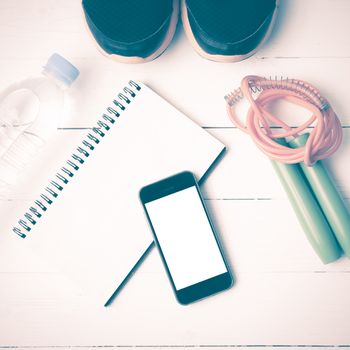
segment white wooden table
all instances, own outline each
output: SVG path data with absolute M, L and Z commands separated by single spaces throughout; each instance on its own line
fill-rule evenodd
M 328 163 L 343 195 L 349 199 L 350 112 L 348 80 L 350 76 L 350 0 L 282 0 L 277 24 L 271 38 L 257 55 L 241 63 L 221 64 L 201 59 L 191 48 L 180 27 L 170 47 L 159 59 L 145 65 L 124 65 L 113 62 L 100 55 L 85 29 L 79 0 L 0 0 L 0 88 L 31 74 L 39 73 L 41 67 L 53 52 L 58 52 L 72 61 L 81 71 L 81 76 L 70 92 L 70 113 L 64 120 L 59 131 L 63 141 L 93 125 L 96 116 L 91 113 L 94 103 L 102 99 L 104 93 L 130 78 L 142 80 L 227 145 L 228 151 L 203 186 L 207 202 L 224 243 L 235 274 L 236 285 L 227 292 L 188 307 L 177 305 L 156 250 L 152 252 L 111 307 L 94 308 L 60 273 L 51 270 L 37 258 L 9 243 L 1 227 L 1 217 L 5 216 L 10 203 L 19 199 L 3 199 L 0 205 L 0 348 L 96 348 L 141 347 L 152 348 L 191 347 L 195 348 L 258 347 L 290 348 L 295 347 L 350 347 L 350 262 L 346 257 L 331 265 L 323 265 L 314 254 L 301 229 L 268 160 L 257 150 L 248 137 L 232 127 L 225 113 L 224 94 L 238 86 L 241 78 L 248 74 L 301 78 L 317 86 L 331 102 L 341 119 L 344 127 L 344 144 Z

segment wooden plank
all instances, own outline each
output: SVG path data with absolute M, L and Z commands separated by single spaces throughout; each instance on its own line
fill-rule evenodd
M 202 59 L 192 49 L 181 31 L 175 39 L 173 44 L 162 57 L 146 65 L 127 65 L 108 60 L 96 50 L 84 26 L 79 2 L 61 1 L 59 5 L 49 2 L 24 3 L 17 0 L 8 5 L 3 1 L 0 13 L 0 36 L 3 48 L 0 60 L 2 69 L 2 87 L 30 74 L 39 74 L 42 66 L 51 53 L 57 51 L 64 55 L 80 68 L 82 74 L 70 91 L 71 96 L 67 103 L 70 108 L 61 124 L 66 127 L 83 127 L 92 126 L 104 107 L 101 103 L 105 94 L 131 78 L 143 80 L 202 126 L 232 126 L 226 115 L 223 98 L 225 94 L 239 86 L 240 81 L 245 75 L 254 74 L 270 77 L 279 76 L 303 79 L 317 86 L 330 101 L 339 115 L 344 125 L 350 125 L 350 112 L 347 102 L 347 86 L 343 76 L 350 76 L 348 22 L 345 17 L 349 6 L 347 0 L 332 0 L 332 17 L 337 19 L 337 25 L 324 25 L 322 20 L 329 10 L 328 1 L 308 0 L 282 1 L 280 18 L 273 37 L 259 55 L 238 64 L 220 64 Z M 314 16 L 304 16 L 309 10 Z
M 258 350 L 265 349 L 263 350 L 281 349 L 296 350 L 302 348 L 311 348 L 315 350 L 345 349 L 350 347 L 346 345 L 330 345 L 308 344 L 309 345 L 301 344 L 291 345 L 287 344 L 267 345 L 257 344 L 251 345 L 253 344 L 241 345 L 243 344 L 229 345 L 190 345 L 120 345 L 104 345 L 86 346 L 82 345 L 72 346 L 46 346 L 40 347 L 40 349 L 51 350 L 56 348 L 65 349 L 75 349 L 77 348 L 85 350 L 93 350 L 97 348 L 120 349 L 120 348 L 127 349 L 135 349 L 139 348 L 146 349 L 167 350 L 174 349 L 194 349 L 209 350 L 213 349 L 218 350 L 223 350 L 240 348 L 241 349 Z M 27 349 L 34 349 L 39 348 L 36 346 L 12 346 L 11 348 L 18 350 Z M 7 349 L 7 346 L 0 346 L 0 349 Z
M 314 84 L 329 101 L 341 120 L 344 126 L 350 126 L 350 109 L 348 104 L 347 83 L 343 76 L 350 76 L 350 58 L 339 58 L 282 59 L 276 58 L 260 59 L 255 57 L 236 65 L 220 64 L 205 60 L 187 50 L 182 50 L 172 58 L 166 58 L 162 61 L 156 61 L 143 65 L 125 65 L 107 60 L 103 56 L 91 57 L 77 57 L 66 55 L 81 71 L 81 75 L 68 91 L 63 116 L 59 127 L 92 127 L 111 102 L 105 100 L 114 90 L 116 95 L 129 79 L 136 79 L 144 82 L 192 119 L 202 126 L 211 127 L 231 127 L 232 125 L 227 115 L 224 96 L 231 91 L 239 87 L 241 79 L 245 76 L 253 74 L 265 77 L 278 77 L 302 79 Z M 25 58 L 15 60 L 2 58 L 0 66 L 10 68 L 1 71 L 2 75 L 1 88 L 28 75 L 34 74 L 39 75 L 42 67 L 52 52 L 48 52 L 47 56 L 29 60 Z M 279 116 L 292 125 L 296 125 L 303 121 L 307 115 L 300 109 L 293 109 L 288 105 L 282 106 L 276 110 Z M 244 119 L 246 114 L 246 104 L 242 101 L 238 106 L 239 115 Z M 176 69 L 168 68 L 176 64 Z M 63 50 L 56 50 L 64 54 Z M 332 72 L 326 74 L 320 72 Z
M 208 200 L 207 203 L 212 217 L 232 263 L 233 270 L 238 273 L 289 273 L 294 272 L 304 273 L 308 272 L 327 273 L 350 273 L 350 261 L 344 257 L 337 262 L 327 265 L 323 265 L 313 251 L 306 238 L 287 200 Z M 58 272 L 31 252 L 25 250 L 18 241 L 9 238 L 7 233 L 0 236 L 0 273 L 19 273 Z
M 297 58 L 304 57 L 348 57 L 350 52 L 350 40 L 347 34 L 349 31 L 349 26 L 347 15 L 349 8 L 349 4 L 347 0 L 328 1 L 321 1 L 313 0 L 309 1 L 297 0 L 281 0 L 279 15 L 277 18 L 276 25 L 270 40 L 257 55 L 261 57 L 293 57 Z M 325 25 L 326 18 L 337 25 Z
M 206 130 L 224 143 L 228 150 L 210 173 L 203 187 L 206 198 L 211 199 L 259 199 L 286 198 L 286 195 L 267 157 L 259 150 L 248 136 L 239 130 L 232 128 L 211 128 Z M 37 189 L 42 188 L 48 184 L 50 179 L 54 177 L 55 169 L 59 169 L 65 162 L 89 130 L 59 130 L 55 139 L 48 143 L 41 154 L 23 175 L 18 184 L 4 199 L 16 199 L 20 200 L 33 199 L 37 194 Z M 344 128 L 344 140 L 340 149 L 326 162 L 334 180 L 344 197 L 350 198 L 350 185 L 348 179 L 349 166 L 348 157 L 350 148 L 350 129 Z M 109 161 L 107 153 L 105 161 Z
M 27 58 L 39 57 L 46 57 L 52 49 L 57 49 L 58 45 L 70 56 L 77 56 L 80 52 L 80 56 L 98 55 L 85 27 L 82 14 L 81 3 L 77 1 L 62 0 L 58 3 L 50 1 L 35 0 L 30 2 L 24 2 L 20 0 L 13 0 L 9 2 L 2 1 L 0 5 L 0 33 L 3 33 L 2 46 L 7 48 L 2 53 L 2 57 L 17 58 L 22 56 L 24 51 Z M 281 0 L 279 15 L 272 37 L 260 52 L 259 57 L 350 57 L 350 40 L 347 34 L 349 29 L 347 16 L 349 8 L 348 0 L 321 1 L 317 0 Z M 180 44 L 176 37 L 172 47 L 177 50 Z M 329 25 L 325 25 L 325 19 L 329 19 Z M 72 45 L 72 43 L 79 43 L 79 47 Z M 332 21 L 336 21 L 336 25 L 331 25 Z M 34 44 L 37 50 L 32 50 Z
M 72 346 L 71 345 L 67 346 L 46 346 L 40 347 L 40 349 L 51 350 L 56 348 L 65 349 L 75 349 L 77 348 L 85 350 L 93 350 L 97 348 L 120 349 L 120 348 L 127 349 L 135 349 L 139 348 L 146 349 L 167 350 L 174 349 L 192 349 L 211 350 L 213 349 L 218 350 L 237 349 L 235 348 L 254 350 L 258 350 L 265 349 L 263 350 L 281 349 L 296 350 L 302 348 L 311 348 L 314 350 L 318 350 L 345 349 L 350 347 L 350 346 L 346 345 L 338 345 L 300 344 L 291 345 L 287 344 L 266 345 L 258 344 L 248 344 L 244 345 L 240 344 L 230 345 L 194 345 L 190 344 L 190 345 L 121 345 L 102 345 L 86 346 L 82 345 Z M 17 350 L 28 349 L 34 349 L 39 348 L 36 346 L 12 346 L 10 347 Z M 7 349 L 7 346 L 0 346 L 0 349 Z
M 309 346 L 313 344 L 326 345 L 332 344 L 343 345 L 349 344 L 349 305 L 348 291 L 350 287 L 350 274 L 283 273 L 269 274 L 246 273 L 238 275 L 236 286 L 229 291 L 188 307 L 181 306 L 176 302 L 164 273 L 148 273 L 145 265 L 145 273 L 136 275 L 128 287 L 127 293 L 123 293 L 117 302 L 108 309 L 95 309 L 77 294 L 72 299 L 65 290 L 66 286 L 57 275 L 8 275 L 2 278 L 3 286 L 0 291 L 1 299 L 7 302 L 0 305 L 1 325 L 0 344 L 5 345 L 34 346 L 95 346 L 126 345 L 130 346 L 177 345 L 266 345 L 281 344 Z M 157 263 L 161 269 L 159 257 L 154 254 L 148 263 Z

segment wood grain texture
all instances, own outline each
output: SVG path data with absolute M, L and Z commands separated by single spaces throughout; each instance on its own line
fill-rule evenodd
M 41 67 L 52 52 L 60 52 L 80 68 L 81 76 L 71 89 L 67 98 L 58 136 L 62 143 L 60 150 L 49 145 L 30 171 L 33 176 L 38 168 L 45 173 L 45 163 L 51 156 L 62 157 L 95 122 L 106 104 L 105 93 L 115 90 L 130 78 L 141 80 L 227 145 L 226 154 L 204 183 L 203 188 L 207 203 L 232 265 L 236 281 L 235 286 L 229 291 L 189 307 L 180 307 L 173 296 L 156 251 L 149 256 L 112 306 L 106 309 L 93 307 L 85 295 L 70 281 L 38 258 L 8 239 L 1 228 L 1 224 L 18 203 L 31 200 L 34 194 L 24 189 L 0 200 L 0 349 L 101 349 L 138 348 L 175 349 L 179 348 L 210 349 L 242 348 L 246 349 L 332 349 L 350 348 L 350 261 L 344 258 L 330 265 L 321 264 L 306 240 L 268 160 L 255 147 L 249 138 L 231 125 L 226 115 L 223 95 L 238 86 L 243 76 L 250 74 L 304 79 L 317 86 L 329 100 L 341 119 L 344 129 L 344 142 L 341 149 L 327 163 L 341 192 L 349 203 L 350 112 L 347 81 L 350 76 L 350 23 L 348 19 L 350 0 L 281 0 L 280 11 L 273 35 L 262 49 L 251 59 L 235 64 L 220 64 L 202 59 L 190 47 L 180 26 L 170 47 L 159 59 L 143 65 L 123 65 L 108 60 L 99 54 L 84 25 L 80 0 L 0 0 L 0 89 L 30 74 L 39 74 Z M 302 111 L 277 104 L 274 109 L 289 122 L 297 124 L 307 116 Z M 238 108 L 243 115 L 247 106 L 243 103 Z

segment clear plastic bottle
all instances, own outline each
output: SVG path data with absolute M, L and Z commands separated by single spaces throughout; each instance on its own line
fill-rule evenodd
M 57 130 L 58 122 L 62 112 L 64 100 L 64 92 L 79 75 L 78 69 L 61 56 L 57 54 L 53 54 L 49 59 L 42 72 L 43 76 L 36 78 L 30 78 L 14 84 L 10 86 L 0 94 L 0 193 L 10 185 L 14 184 L 20 174 L 39 152 L 41 148 Z

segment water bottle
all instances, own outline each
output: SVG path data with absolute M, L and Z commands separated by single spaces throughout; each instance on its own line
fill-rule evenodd
M 57 130 L 58 123 L 63 107 L 65 90 L 72 84 L 79 74 L 78 69 L 61 56 L 57 54 L 53 54 L 49 59 L 43 69 L 41 77 L 35 78 L 30 78 L 14 84 L 5 89 L 0 95 L 0 193 L 10 185 L 15 184 L 18 177 L 26 167 L 40 151 L 42 147 L 54 134 Z

